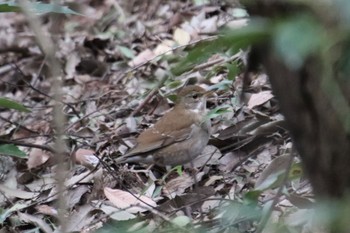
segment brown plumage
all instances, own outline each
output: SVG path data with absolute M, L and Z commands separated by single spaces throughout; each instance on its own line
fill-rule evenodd
M 178 94 L 178 98 L 174 108 L 162 117 L 151 127 L 142 132 L 137 139 L 137 143 L 134 148 L 124 155 L 116 160 L 117 163 L 122 163 L 135 162 L 162 165 L 181 165 L 189 162 L 201 153 L 208 142 L 210 134 L 210 121 L 206 117 L 206 97 L 208 93 L 202 88 L 198 86 L 192 85 L 183 88 Z

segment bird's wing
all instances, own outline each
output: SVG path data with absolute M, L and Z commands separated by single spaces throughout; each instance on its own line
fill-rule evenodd
M 193 127 L 183 127 L 185 128 L 174 130 L 176 131 L 168 132 L 158 132 L 153 128 L 151 128 L 145 131 L 139 136 L 138 141 L 140 141 L 140 138 L 144 143 L 139 143 L 129 152 L 123 156 L 127 157 L 148 152 L 170 145 L 170 144 L 188 139 L 191 135 L 193 131 Z
M 186 111 L 182 112 L 176 111 L 173 110 L 167 113 L 152 127 L 148 129 L 141 133 L 137 139 L 137 143 L 135 147 L 130 151 L 123 156 L 128 157 L 152 151 L 169 145 L 175 142 L 182 141 L 191 137 L 193 131 L 194 123 L 194 113 Z M 187 119 L 192 119 L 190 120 L 178 120 L 181 119 Z

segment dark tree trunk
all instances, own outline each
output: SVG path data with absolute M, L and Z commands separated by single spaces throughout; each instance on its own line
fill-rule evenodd
M 330 78 L 326 78 L 325 71 L 336 70 L 335 66 L 337 61 L 332 64 L 328 64 L 331 68 L 325 66 L 323 61 L 318 56 L 311 56 L 306 60 L 301 69 L 295 71 L 287 67 L 276 54 L 268 42 L 265 44 L 253 47 L 249 60 L 254 63 L 249 66 L 255 68 L 258 64 L 262 64 L 268 74 L 274 93 L 278 99 L 281 111 L 285 116 L 290 133 L 303 162 L 305 171 L 308 176 L 316 194 L 320 198 L 340 198 L 350 191 L 350 139 L 349 130 L 346 124 L 350 116 L 344 114 L 349 107 L 350 99 L 349 94 L 346 90 L 350 90 L 349 80 L 350 76 L 343 78 L 338 77 L 341 72 L 333 72 Z M 251 9 L 253 13 L 269 17 L 275 17 L 276 13 L 288 8 L 273 7 L 267 3 Z M 340 51 L 347 51 L 340 47 Z M 262 2 L 272 2 L 270 1 L 259 1 Z M 345 56 L 345 54 L 338 56 L 340 57 Z M 345 101 L 341 102 L 342 97 Z
M 278 60 L 271 50 L 265 49 L 265 57 L 263 64 L 270 78 L 274 93 L 279 101 L 281 111 L 285 117 L 291 134 L 296 147 L 304 163 L 305 171 L 308 175 L 316 194 L 322 197 L 342 197 L 350 187 L 350 138 L 340 117 L 337 109 L 343 106 L 333 106 L 331 97 L 335 93 L 330 93 L 326 88 L 322 86 L 322 67 L 316 58 L 311 58 L 299 72 L 293 72 Z M 337 82 L 334 78 L 333 82 Z

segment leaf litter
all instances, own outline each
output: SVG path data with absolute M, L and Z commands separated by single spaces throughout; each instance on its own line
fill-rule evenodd
M 187 50 L 216 35 L 221 27 L 243 27 L 248 22 L 238 5 L 224 3 L 211 3 L 203 5 L 194 5 L 192 1 L 110 1 L 97 1 L 85 0 L 75 5 L 82 13 L 91 17 L 71 15 L 64 16 L 56 31 L 57 55 L 62 64 L 63 76 L 63 100 L 60 104 L 66 118 L 65 129 L 65 139 L 69 145 L 66 149 L 66 163 L 70 168 L 65 183 L 64 199 L 67 204 L 67 231 L 87 232 L 108 226 L 107 221 L 111 219 L 117 220 L 116 225 L 130 221 L 128 228 L 163 231 L 170 228 L 187 227 L 194 229 L 205 226 L 215 232 L 221 231 L 221 223 L 228 223 L 240 232 L 254 229 L 256 218 L 249 219 L 243 213 L 247 196 L 255 187 L 268 182 L 269 177 L 278 177 L 282 168 L 271 163 L 289 150 L 286 146 L 290 141 L 266 75 L 262 73 L 253 75 L 246 96 L 249 100 L 242 104 L 238 101 L 241 89 L 243 70 L 239 65 L 233 83 L 228 79 L 230 71 L 224 62 L 231 62 L 221 50 L 206 60 L 198 60 L 197 67 L 175 78 L 169 71 L 187 54 Z M 49 147 L 54 139 L 56 130 L 51 125 L 54 104 L 47 64 L 38 47 L 23 15 L 16 13 L 1 14 L 0 43 L 4 49 L 0 58 L 0 92 L 2 96 L 18 102 L 32 111 L 28 113 L 7 109 L 0 111 L 0 137 L 25 143 L 20 148 L 29 156 L 25 159 L 0 155 L 1 165 L 8 164 L 12 167 L 0 166 L 0 192 L 1 224 L 7 229 L 14 228 L 19 231 L 38 228 L 45 232 L 51 232 L 60 227 L 58 222 L 56 169 L 56 165 L 51 152 L 33 145 Z M 113 165 L 113 159 L 125 153 L 134 143 L 135 137 L 144 129 L 149 127 L 174 104 L 169 94 L 184 83 L 197 83 L 206 88 L 219 87 L 215 96 L 208 101 L 209 110 L 216 109 L 212 121 L 212 136 L 208 146 L 192 165 L 170 171 L 160 167 L 151 167 L 141 164 Z M 312 201 L 311 188 L 301 175 L 292 181 L 293 193 L 283 197 L 278 205 L 282 206 L 284 200 L 291 200 L 281 214 L 274 217 L 277 222 L 286 218 L 291 228 L 311 224 L 307 220 L 299 221 L 305 213 L 294 208 L 308 205 Z M 274 198 L 275 192 L 267 185 L 267 190 L 258 196 L 256 209 L 261 209 L 267 201 L 266 197 Z M 52 17 L 42 16 L 43 30 L 51 31 Z M 239 64 L 245 64 L 244 52 L 235 57 Z M 235 210 L 228 208 L 233 203 Z

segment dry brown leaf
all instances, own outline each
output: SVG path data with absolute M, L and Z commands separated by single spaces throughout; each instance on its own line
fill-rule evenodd
M 39 193 L 29 192 L 23 190 L 17 189 L 12 189 L 5 186 L 1 184 L 0 185 L 0 189 L 1 193 L 5 194 L 7 197 L 11 198 L 16 197 L 22 199 L 32 199 L 39 195 Z
M 164 194 L 170 198 L 171 199 L 175 197 L 176 196 L 183 194 L 185 190 L 186 189 L 192 186 L 195 182 L 194 178 L 193 176 L 186 173 L 183 173 L 182 175 L 178 177 L 167 182 L 163 189 Z M 200 173 L 196 174 L 196 178 L 197 182 L 200 181 L 204 174 L 204 172 L 198 172 Z
M 202 23 L 205 19 L 206 12 L 203 11 L 198 14 L 192 17 L 190 21 L 190 26 L 194 28 L 196 32 L 200 30 L 201 21 Z M 183 27 L 186 25 L 182 25 Z
M 81 173 L 82 174 L 72 176 L 72 177 L 65 181 L 65 185 L 70 187 L 71 186 L 72 186 L 78 182 L 90 182 L 94 177 L 94 175 L 90 172 L 92 171 L 88 171 Z
M 178 29 L 175 29 L 173 36 L 174 41 L 175 41 L 180 45 L 186 45 L 191 41 L 191 37 L 189 33 L 186 31 L 180 28 L 176 28 Z
M 50 226 L 50 225 L 47 224 L 43 219 L 29 214 L 18 212 L 18 216 L 20 220 L 24 222 L 33 223 L 38 226 L 39 226 L 42 231 L 48 233 L 54 232 L 53 231 Z
M 223 197 L 219 197 L 214 196 L 207 198 L 209 199 L 213 199 L 211 200 L 204 201 L 201 207 L 204 213 L 205 212 L 211 211 L 219 206 L 221 202 L 219 199 Z
M 74 159 L 76 163 L 80 164 L 90 169 L 94 169 L 99 162 L 99 159 L 96 157 L 95 152 L 96 151 L 85 149 L 79 149 L 75 152 L 74 157 Z
M 26 184 L 26 188 L 33 192 L 42 192 L 49 189 L 53 188 L 56 184 L 57 180 L 54 178 L 52 174 L 48 174 L 50 175 L 43 175 L 39 178 L 41 179 L 37 179 L 32 182 L 28 184 Z
M 219 168 L 221 171 L 228 172 L 232 171 L 233 168 L 243 160 L 246 155 L 246 153 L 242 151 L 233 151 L 235 152 L 230 152 L 226 154 L 221 158 L 220 159 L 220 164 Z
M 149 49 L 147 49 L 137 55 L 133 60 L 128 63 L 128 64 L 130 67 L 134 67 L 144 63 L 153 59 L 156 55 Z
M 95 209 L 91 204 L 86 204 L 82 206 L 80 206 L 75 210 L 71 212 L 69 217 L 67 218 L 66 227 L 66 232 L 79 232 L 86 227 L 90 225 L 95 218 L 96 217 L 90 213 Z
M 144 212 L 153 207 L 155 207 L 158 205 L 152 199 L 146 196 L 135 194 L 134 195 L 128 192 L 121 190 L 117 189 L 113 189 L 106 187 L 104 190 L 105 196 L 118 208 L 123 209 L 130 213 Z
M 235 19 L 237 20 L 233 20 L 227 23 L 225 26 L 231 29 L 236 29 L 241 28 L 247 25 L 248 23 L 248 19 Z
M 31 169 L 39 166 L 45 163 L 49 158 L 50 157 L 46 154 L 45 154 L 43 150 L 35 148 L 33 148 L 30 153 L 27 161 L 27 165 L 28 169 Z
M 49 152 L 42 150 L 38 148 L 32 148 L 30 152 L 28 157 L 27 164 L 28 169 L 36 168 L 37 167 L 45 163 L 50 157 L 50 156 Z M 34 144 L 41 145 L 45 145 L 46 143 L 46 141 L 42 138 L 37 138 L 37 139 Z M 38 125 L 37 123 L 36 125 Z
M 252 94 L 248 102 L 248 108 L 252 109 L 253 108 L 256 106 L 257 106 L 261 105 L 265 103 L 274 97 L 271 92 L 272 91 L 261 91 L 261 92 L 254 94 Z
M 50 157 L 47 153 L 46 151 L 36 148 L 32 148 L 30 153 L 29 154 L 27 164 L 28 169 L 36 168 L 37 167 L 45 163 Z
M 35 209 L 40 213 L 46 215 L 53 216 L 57 216 L 58 214 L 58 213 L 57 209 L 56 209 L 51 206 L 47 205 L 37 205 L 39 206 L 35 206 Z
M 76 69 L 75 69 L 79 62 L 80 62 L 80 58 L 78 54 L 77 53 L 73 53 L 68 56 L 65 66 L 65 73 L 66 73 L 68 77 L 73 77 L 73 76 L 75 73 Z
M 197 167 L 196 168 L 205 166 L 206 165 L 215 165 L 219 164 L 219 159 L 222 155 L 220 151 L 217 147 L 211 145 L 207 145 L 204 149 L 202 153 L 191 162 L 193 163 L 189 166 Z
M 217 24 L 218 18 L 219 17 L 215 16 L 208 19 L 204 20 L 200 23 L 200 33 L 213 33 L 217 32 Z
M 128 220 L 136 218 L 136 215 L 135 215 L 123 210 L 121 210 L 115 207 L 106 205 L 103 204 L 100 208 L 102 211 L 113 219 L 115 220 L 122 221 Z
M 272 162 L 266 167 L 257 180 L 255 186 L 256 188 L 260 186 L 266 181 L 268 180 L 269 176 L 280 173 L 281 172 L 287 168 L 288 164 L 290 161 L 290 155 L 288 154 L 286 155 L 281 155 L 272 160 Z
M 256 155 L 256 161 L 260 164 L 270 164 L 272 159 L 271 158 L 271 153 L 269 149 L 271 148 L 265 148 Z
M 214 176 L 210 176 L 210 178 L 205 182 L 204 186 L 208 186 L 213 185 L 216 181 L 221 180 L 223 180 L 224 177 L 220 175 L 212 175 Z
M 64 93 L 65 93 L 63 97 L 63 101 L 67 102 L 68 103 L 75 102 L 81 99 L 81 97 L 83 94 L 83 89 L 81 85 L 74 85 L 67 87 L 63 87 L 62 89 Z
M 155 55 L 159 55 L 164 54 L 168 55 L 172 54 L 172 48 L 175 44 L 176 43 L 172 40 L 165 40 L 163 41 L 162 42 L 162 43 L 157 45 L 157 47 L 153 50 L 155 51 L 153 51 Z
M 292 204 L 297 207 L 301 209 L 310 208 L 314 205 L 314 201 L 306 197 L 301 196 L 301 195 L 290 193 L 287 197 L 286 195 L 287 200 Z
M 75 81 L 79 84 L 84 84 L 89 82 L 93 80 L 93 78 L 89 75 L 83 74 L 85 75 L 74 75 L 74 81 Z
M 69 189 L 66 195 L 65 196 L 66 204 L 67 208 L 72 209 L 74 208 L 74 206 L 81 202 L 82 196 L 90 190 L 90 188 L 86 185 L 78 185 L 80 186 L 73 188 L 75 189 Z

